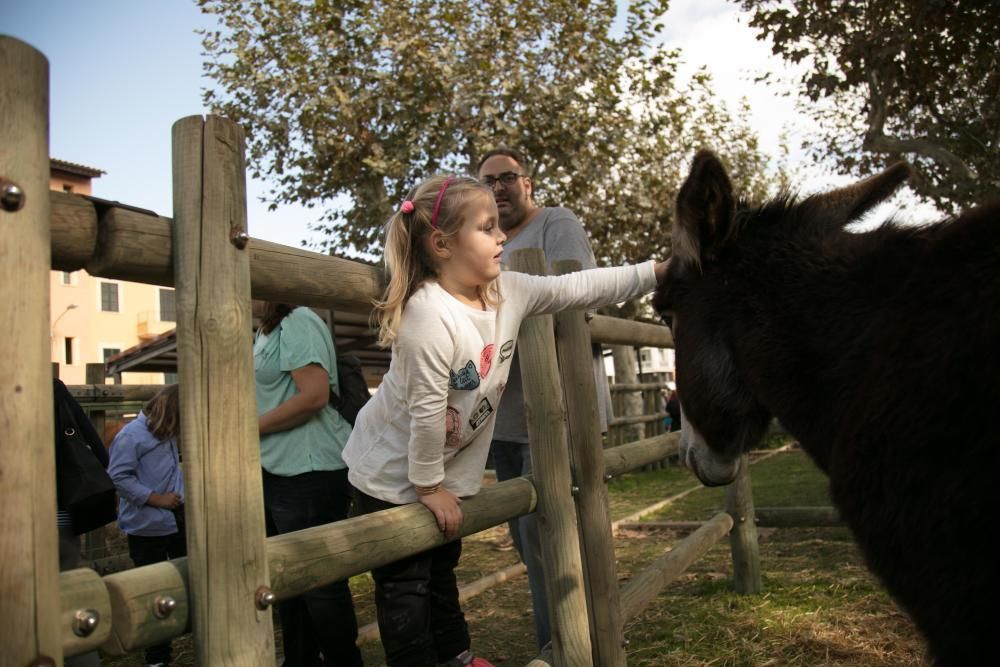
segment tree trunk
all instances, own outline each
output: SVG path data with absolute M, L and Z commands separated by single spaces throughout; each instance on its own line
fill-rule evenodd
M 635 350 L 632 346 L 619 345 L 612 345 L 611 348 L 615 371 L 615 384 L 639 383 L 638 370 Z M 621 414 L 616 413 L 614 417 L 638 416 L 643 414 L 643 404 L 641 392 L 625 392 L 619 395 L 617 405 L 622 406 L 623 410 Z M 621 427 L 625 430 L 623 442 L 631 442 L 643 438 L 644 428 L 643 424 L 634 424 Z

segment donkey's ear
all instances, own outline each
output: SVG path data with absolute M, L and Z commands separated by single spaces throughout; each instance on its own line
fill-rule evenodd
M 731 182 L 721 162 L 715 154 L 707 150 L 701 150 L 695 155 L 690 173 L 678 193 L 672 241 L 674 262 L 700 270 L 702 258 L 711 258 L 724 241 L 730 230 L 735 208 Z
M 810 207 L 816 207 L 816 216 L 809 216 L 829 229 L 839 228 L 854 221 L 891 196 L 912 174 L 912 169 L 906 162 L 897 162 L 880 173 L 848 186 L 812 197 L 805 203 Z

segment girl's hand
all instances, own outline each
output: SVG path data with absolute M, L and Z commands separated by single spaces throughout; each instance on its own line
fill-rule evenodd
M 177 494 L 172 492 L 161 494 L 152 492 L 146 502 L 146 504 L 155 507 L 171 510 L 178 508 L 183 502 L 182 498 Z
M 668 270 L 670 262 L 670 257 L 666 260 L 661 262 L 657 262 L 654 266 L 654 273 L 656 278 L 657 284 L 662 284 Z
M 418 495 L 419 501 L 434 513 L 439 528 L 444 534 L 447 539 L 452 539 L 458 535 L 462 522 L 462 513 L 460 508 L 461 500 L 442 486 L 436 492 L 426 495 Z

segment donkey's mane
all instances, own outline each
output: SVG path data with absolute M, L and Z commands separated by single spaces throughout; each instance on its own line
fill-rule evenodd
M 737 204 L 736 211 L 732 222 L 731 239 L 737 238 L 746 230 L 756 230 L 772 227 L 783 227 L 789 225 L 788 218 L 801 203 L 798 193 L 788 190 L 782 190 L 777 195 L 763 203 L 753 203 L 748 200 L 740 199 Z

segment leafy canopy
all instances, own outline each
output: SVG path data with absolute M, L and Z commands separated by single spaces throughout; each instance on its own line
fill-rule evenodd
M 255 175 L 272 182 L 272 206 L 291 201 L 325 208 L 316 229 L 325 233 L 327 250 L 379 252 L 381 226 L 416 181 L 438 171 L 472 171 L 485 151 L 501 144 L 519 148 L 529 157 L 537 204 L 569 206 L 582 216 L 601 262 L 633 261 L 667 253 L 672 203 L 692 151 L 706 145 L 717 147 L 745 177 L 743 191 L 763 190 L 765 161 L 751 132 L 714 99 L 707 76 L 699 76 L 682 91 L 674 84 L 678 53 L 654 48 L 668 0 L 633 0 L 621 13 L 615 0 L 513 0 L 505 2 L 426 0 L 198 0 L 204 11 L 218 16 L 222 29 L 203 34 L 207 74 L 217 85 L 204 95 L 209 106 L 247 128 L 249 161 Z
M 792 62 L 808 65 L 801 81 L 807 112 L 814 114 L 823 130 L 811 153 L 818 159 L 832 158 L 848 172 L 865 175 L 894 158 L 905 157 L 919 168 L 920 177 L 913 187 L 944 210 L 956 210 L 996 195 L 1000 184 L 1000 2 L 989 0 L 735 0 L 752 15 L 750 25 L 760 30 L 759 39 L 771 38 L 774 53 Z

